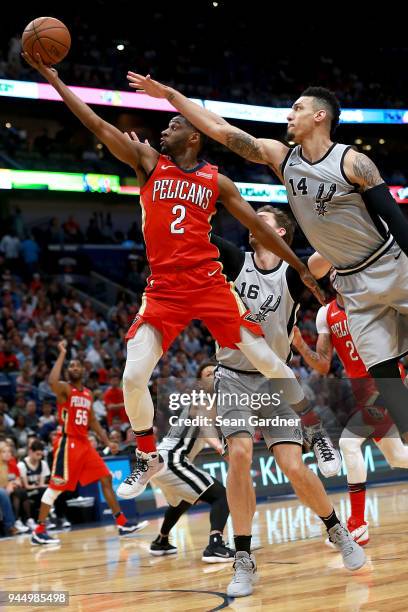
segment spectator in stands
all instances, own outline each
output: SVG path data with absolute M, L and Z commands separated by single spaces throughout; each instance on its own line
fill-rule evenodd
M 20 253 L 20 241 L 16 234 L 14 230 L 9 230 L 3 237 L 0 242 L 0 249 L 5 255 L 6 264 L 13 272 L 17 272 L 19 267 L 18 264 Z
M 93 393 L 94 400 L 93 403 L 93 410 L 96 417 L 99 421 L 103 421 L 107 415 L 107 411 L 103 399 L 103 393 L 101 389 L 96 389 Z
M 37 408 L 35 400 L 30 400 L 26 402 L 25 411 L 25 422 L 26 426 L 31 430 L 36 431 L 39 425 L 39 419 L 37 413 Z
M 21 364 L 22 367 L 27 361 L 32 361 L 33 356 L 30 347 L 24 344 L 23 344 L 20 350 L 17 352 L 16 356 L 20 365 Z
M 24 276 L 27 278 L 31 278 L 32 274 L 37 271 L 39 262 L 40 248 L 38 244 L 34 239 L 31 233 L 21 242 L 21 253 L 23 261 L 25 265 L 24 272 Z
M 17 393 L 21 393 L 26 396 L 32 396 L 34 391 L 33 380 L 33 365 L 31 359 L 26 361 L 20 370 L 20 374 L 17 376 L 16 383 L 16 389 Z
M 118 372 L 114 372 L 109 379 L 110 385 L 104 394 L 103 399 L 107 412 L 107 422 L 109 427 L 111 427 L 114 417 L 119 417 L 121 423 L 128 423 L 128 419 L 125 411 L 123 391 L 121 387 L 121 379 Z
M 13 372 L 19 370 L 19 363 L 17 358 L 13 351 L 11 341 L 6 341 L 2 352 L 0 352 L 0 371 L 7 372 Z
M 25 399 L 24 394 L 18 392 L 15 396 L 14 404 L 11 409 L 10 413 L 11 417 L 15 420 L 19 414 L 24 415 L 25 415 L 26 400 Z
M 14 419 L 8 414 L 9 408 L 3 397 L 0 397 L 0 414 L 3 415 L 3 419 L 5 426 L 11 430 L 11 429 L 14 425 Z
M 24 414 L 18 414 L 15 420 L 15 424 L 12 430 L 12 434 L 16 441 L 18 446 L 27 446 L 27 441 L 28 435 L 34 432 L 27 427 L 26 423 L 26 419 Z
M 46 233 L 46 243 L 51 244 L 63 245 L 65 238 L 63 229 L 62 229 L 60 221 L 57 217 L 53 217 L 50 221 Z
M 46 483 L 50 475 L 50 470 L 48 465 L 44 458 L 44 444 L 39 440 L 34 440 L 29 447 L 27 456 L 18 463 L 18 467 L 21 476 L 21 480 L 26 491 L 30 505 L 29 510 L 29 515 L 26 525 L 34 530 L 36 526 L 35 521 L 37 518 L 42 496 L 46 488 Z
M 23 338 L 23 344 L 28 346 L 31 350 L 35 347 L 37 339 L 38 333 L 35 324 L 29 326 Z
M 80 227 L 78 223 L 71 214 L 63 225 L 63 228 L 65 236 L 65 241 L 72 243 L 80 243 L 83 241 L 81 232 Z
M 8 425 L 6 421 L 6 416 L 4 413 L 0 412 L 0 439 L 3 438 L 3 439 L 9 436 L 12 436 L 14 431 L 13 428 Z
M 117 351 L 120 350 L 120 344 L 115 334 L 111 333 L 109 333 L 107 341 L 105 341 L 102 345 L 102 347 L 112 360 L 113 364 L 115 362 L 116 358 Z
M 86 231 L 86 240 L 88 244 L 99 244 L 103 241 L 103 237 L 100 229 L 98 225 L 96 217 L 91 217 Z
M 10 497 L 19 484 L 17 478 L 11 479 L 9 476 L 9 463 L 11 456 L 9 445 L 3 441 L 0 444 L 0 515 L 2 519 L 4 534 L 10 536 L 15 535 L 19 532 L 15 524 L 16 521 Z

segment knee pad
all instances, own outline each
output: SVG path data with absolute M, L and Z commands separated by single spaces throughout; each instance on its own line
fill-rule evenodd
M 47 505 L 52 506 L 53 506 L 57 497 L 63 492 L 49 488 L 47 488 L 43 495 L 41 499 L 41 502 Z

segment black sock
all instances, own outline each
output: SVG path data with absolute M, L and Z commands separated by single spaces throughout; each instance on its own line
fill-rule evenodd
M 251 552 L 251 541 L 252 535 L 241 535 L 239 536 L 234 536 L 235 548 L 236 552 L 240 551 L 244 551 L 248 553 L 249 555 Z
M 157 542 L 164 545 L 168 544 L 168 535 L 163 535 L 159 534 L 156 539 L 156 543 Z
M 209 545 L 212 546 L 219 546 L 222 542 L 222 534 L 218 533 L 214 533 L 216 534 L 210 534 L 209 539 Z
M 333 509 L 332 513 L 329 516 L 325 517 L 320 516 L 319 518 L 323 521 L 327 530 L 328 531 L 337 524 L 341 523 L 340 522 L 338 518 L 334 509 Z

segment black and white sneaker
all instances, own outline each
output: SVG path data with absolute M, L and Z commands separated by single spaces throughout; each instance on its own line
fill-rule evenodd
M 149 549 L 151 554 L 155 556 L 161 556 L 168 555 L 177 554 L 177 547 L 172 545 L 167 541 L 166 543 L 162 543 L 159 535 L 151 544 Z
M 128 522 L 123 525 L 118 525 L 118 532 L 119 536 L 124 537 L 128 537 L 133 535 L 139 531 L 145 528 L 149 523 L 149 521 L 145 520 L 135 524 Z
M 132 472 L 119 486 L 117 490 L 117 495 L 122 498 L 127 499 L 131 499 L 141 494 L 145 489 L 151 478 L 158 475 L 166 469 L 166 465 L 158 452 L 150 453 L 144 453 L 136 449 L 136 460 L 134 468 Z
M 55 537 L 51 537 L 45 530 L 44 532 L 40 533 L 33 532 L 31 538 L 31 543 L 34 545 L 56 545 L 60 544 L 60 540 L 59 539 Z
M 224 563 L 233 562 L 235 557 L 235 551 L 226 546 L 222 539 L 221 542 L 209 544 L 204 551 L 202 557 L 202 561 L 208 563 Z
M 335 449 L 327 433 L 320 423 L 313 426 L 304 426 L 304 437 L 305 441 L 313 451 L 316 457 L 320 472 L 326 477 L 332 477 L 337 475 L 341 467 L 342 463 L 341 455 L 337 449 Z

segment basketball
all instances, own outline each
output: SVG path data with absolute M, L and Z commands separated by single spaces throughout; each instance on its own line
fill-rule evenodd
M 39 17 L 30 22 L 26 27 L 22 36 L 22 49 L 34 59 L 36 58 L 36 54 L 39 53 L 44 64 L 51 65 L 61 62 L 66 56 L 69 51 L 71 43 L 71 37 L 68 28 L 58 19 L 51 17 Z

